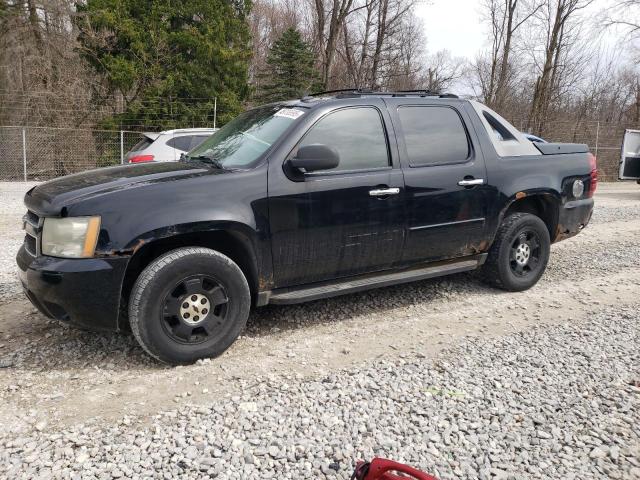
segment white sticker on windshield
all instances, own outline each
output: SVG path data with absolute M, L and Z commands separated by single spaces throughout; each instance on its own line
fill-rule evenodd
M 278 111 L 274 114 L 274 117 L 284 117 L 292 119 L 296 119 L 305 113 L 305 112 L 297 109 L 291 108 L 285 108 Z

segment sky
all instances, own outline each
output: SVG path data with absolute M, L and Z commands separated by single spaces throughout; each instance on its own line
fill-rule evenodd
M 449 50 L 454 57 L 465 57 L 469 59 L 475 58 L 479 50 L 487 47 L 487 27 L 481 19 L 482 0 L 419 0 L 416 10 L 417 15 L 423 20 L 427 42 L 427 50 L 432 53 L 445 49 Z M 612 0 L 595 0 L 586 14 L 596 23 L 598 18 L 603 18 L 603 10 L 610 4 Z M 621 35 L 610 28 L 605 34 L 607 43 L 615 44 Z
M 449 50 L 454 57 L 466 57 L 470 59 L 474 58 L 479 50 L 486 44 L 486 30 L 480 19 L 480 0 L 431 0 L 429 1 L 421 1 L 416 8 L 416 13 L 424 23 L 428 51 L 433 52 L 445 49 Z

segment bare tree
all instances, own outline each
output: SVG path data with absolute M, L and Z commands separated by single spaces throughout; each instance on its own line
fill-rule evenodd
M 462 78 L 467 73 L 468 65 L 465 59 L 452 57 L 450 52 L 446 50 L 441 50 L 428 57 L 426 64 L 425 78 L 421 84 L 428 90 L 444 92 L 450 88 L 454 83 Z
M 381 62 L 384 67 L 378 80 L 378 86 L 391 91 L 419 89 L 426 88 L 424 84 L 425 78 L 426 51 L 425 46 L 426 42 L 423 25 L 415 16 L 406 16 L 392 36 L 386 39 L 387 46 L 381 58 Z
M 375 45 L 372 60 L 370 79 L 370 84 L 371 88 L 377 88 L 380 83 L 378 78 L 383 60 L 383 49 L 388 40 L 394 36 L 408 13 L 414 8 L 414 0 L 378 0 L 377 27 Z
M 539 28 L 544 32 L 544 50 L 542 66 L 535 82 L 527 128 L 539 134 L 543 134 L 552 99 L 559 86 L 567 85 L 561 81 L 562 68 L 566 65 L 568 47 L 576 40 L 570 36 L 581 21 L 577 14 L 582 10 L 590 5 L 594 0 L 547 0 L 537 16 Z
M 354 0 L 313 0 L 315 8 L 316 28 L 316 47 L 321 55 L 321 82 L 324 88 L 328 88 L 331 71 L 333 65 L 336 49 L 340 34 L 344 26 L 345 20 L 351 11 Z
M 88 72 L 77 53 L 77 31 L 72 22 L 75 12 L 75 3 L 71 0 L 40 0 L 12 1 L 0 0 L 2 7 L 0 18 L 0 124 L 66 125 L 82 123 L 87 117 L 96 114 L 91 109 L 92 92 L 99 89 L 99 81 Z
M 345 21 L 339 41 L 335 44 L 338 55 L 332 75 L 333 85 L 346 85 L 376 89 L 387 88 L 392 84 L 417 82 L 416 78 L 408 78 L 418 74 L 423 58 L 418 52 L 423 50 L 425 42 L 423 27 L 411 13 L 416 0 L 360 0 L 353 3 L 352 8 Z
M 604 23 L 605 26 L 620 26 L 627 30 L 630 36 L 635 37 L 640 36 L 640 0 L 618 0 L 608 11 Z
M 489 53 L 488 68 L 483 66 L 483 99 L 490 106 L 497 109 L 501 109 L 505 102 L 509 84 L 513 80 L 514 69 L 511 64 L 511 57 L 513 50 L 516 33 L 522 25 L 534 16 L 543 5 L 537 0 L 486 0 L 484 5 L 488 22 L 490 26 L 490 40 L 491 44 Z M 486 58 L 481 58 L 480 63 L 486 62 Z

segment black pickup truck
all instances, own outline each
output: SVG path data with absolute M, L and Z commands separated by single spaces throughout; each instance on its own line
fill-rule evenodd
M 590 220 L 597 180 L 596 164 L 586 145 L 531 142 L 500 116 L 477 102 L 425 92 L 372 93 L 354 90 L 321 94 L 250 109 L 223 127 L 179 162 L 117 166 L 59 178 L 31 189 L 26 195 L 25 240 L 16 258 L 25 294 L 44 315 L 84 327 L 117 331 L 130 328 L 146 352 L 165 362 L 180 364 L 221 354 L 240 335 L 252 306 L 303 302 L 366 289 L 478 269 L 489 284 L 511 291 L 527 290 L 541 278 L 549 258 L 550 244 L 577 234 Z

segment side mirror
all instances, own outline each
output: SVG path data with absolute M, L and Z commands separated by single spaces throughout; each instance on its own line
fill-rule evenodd
M 313 144 L 299 148 L 296 156 L 289 161 L 291 167 L 308 172 L 332 169 L 339 165 L 339 155 L 336 150 L 326 145 L 320 144 Z

